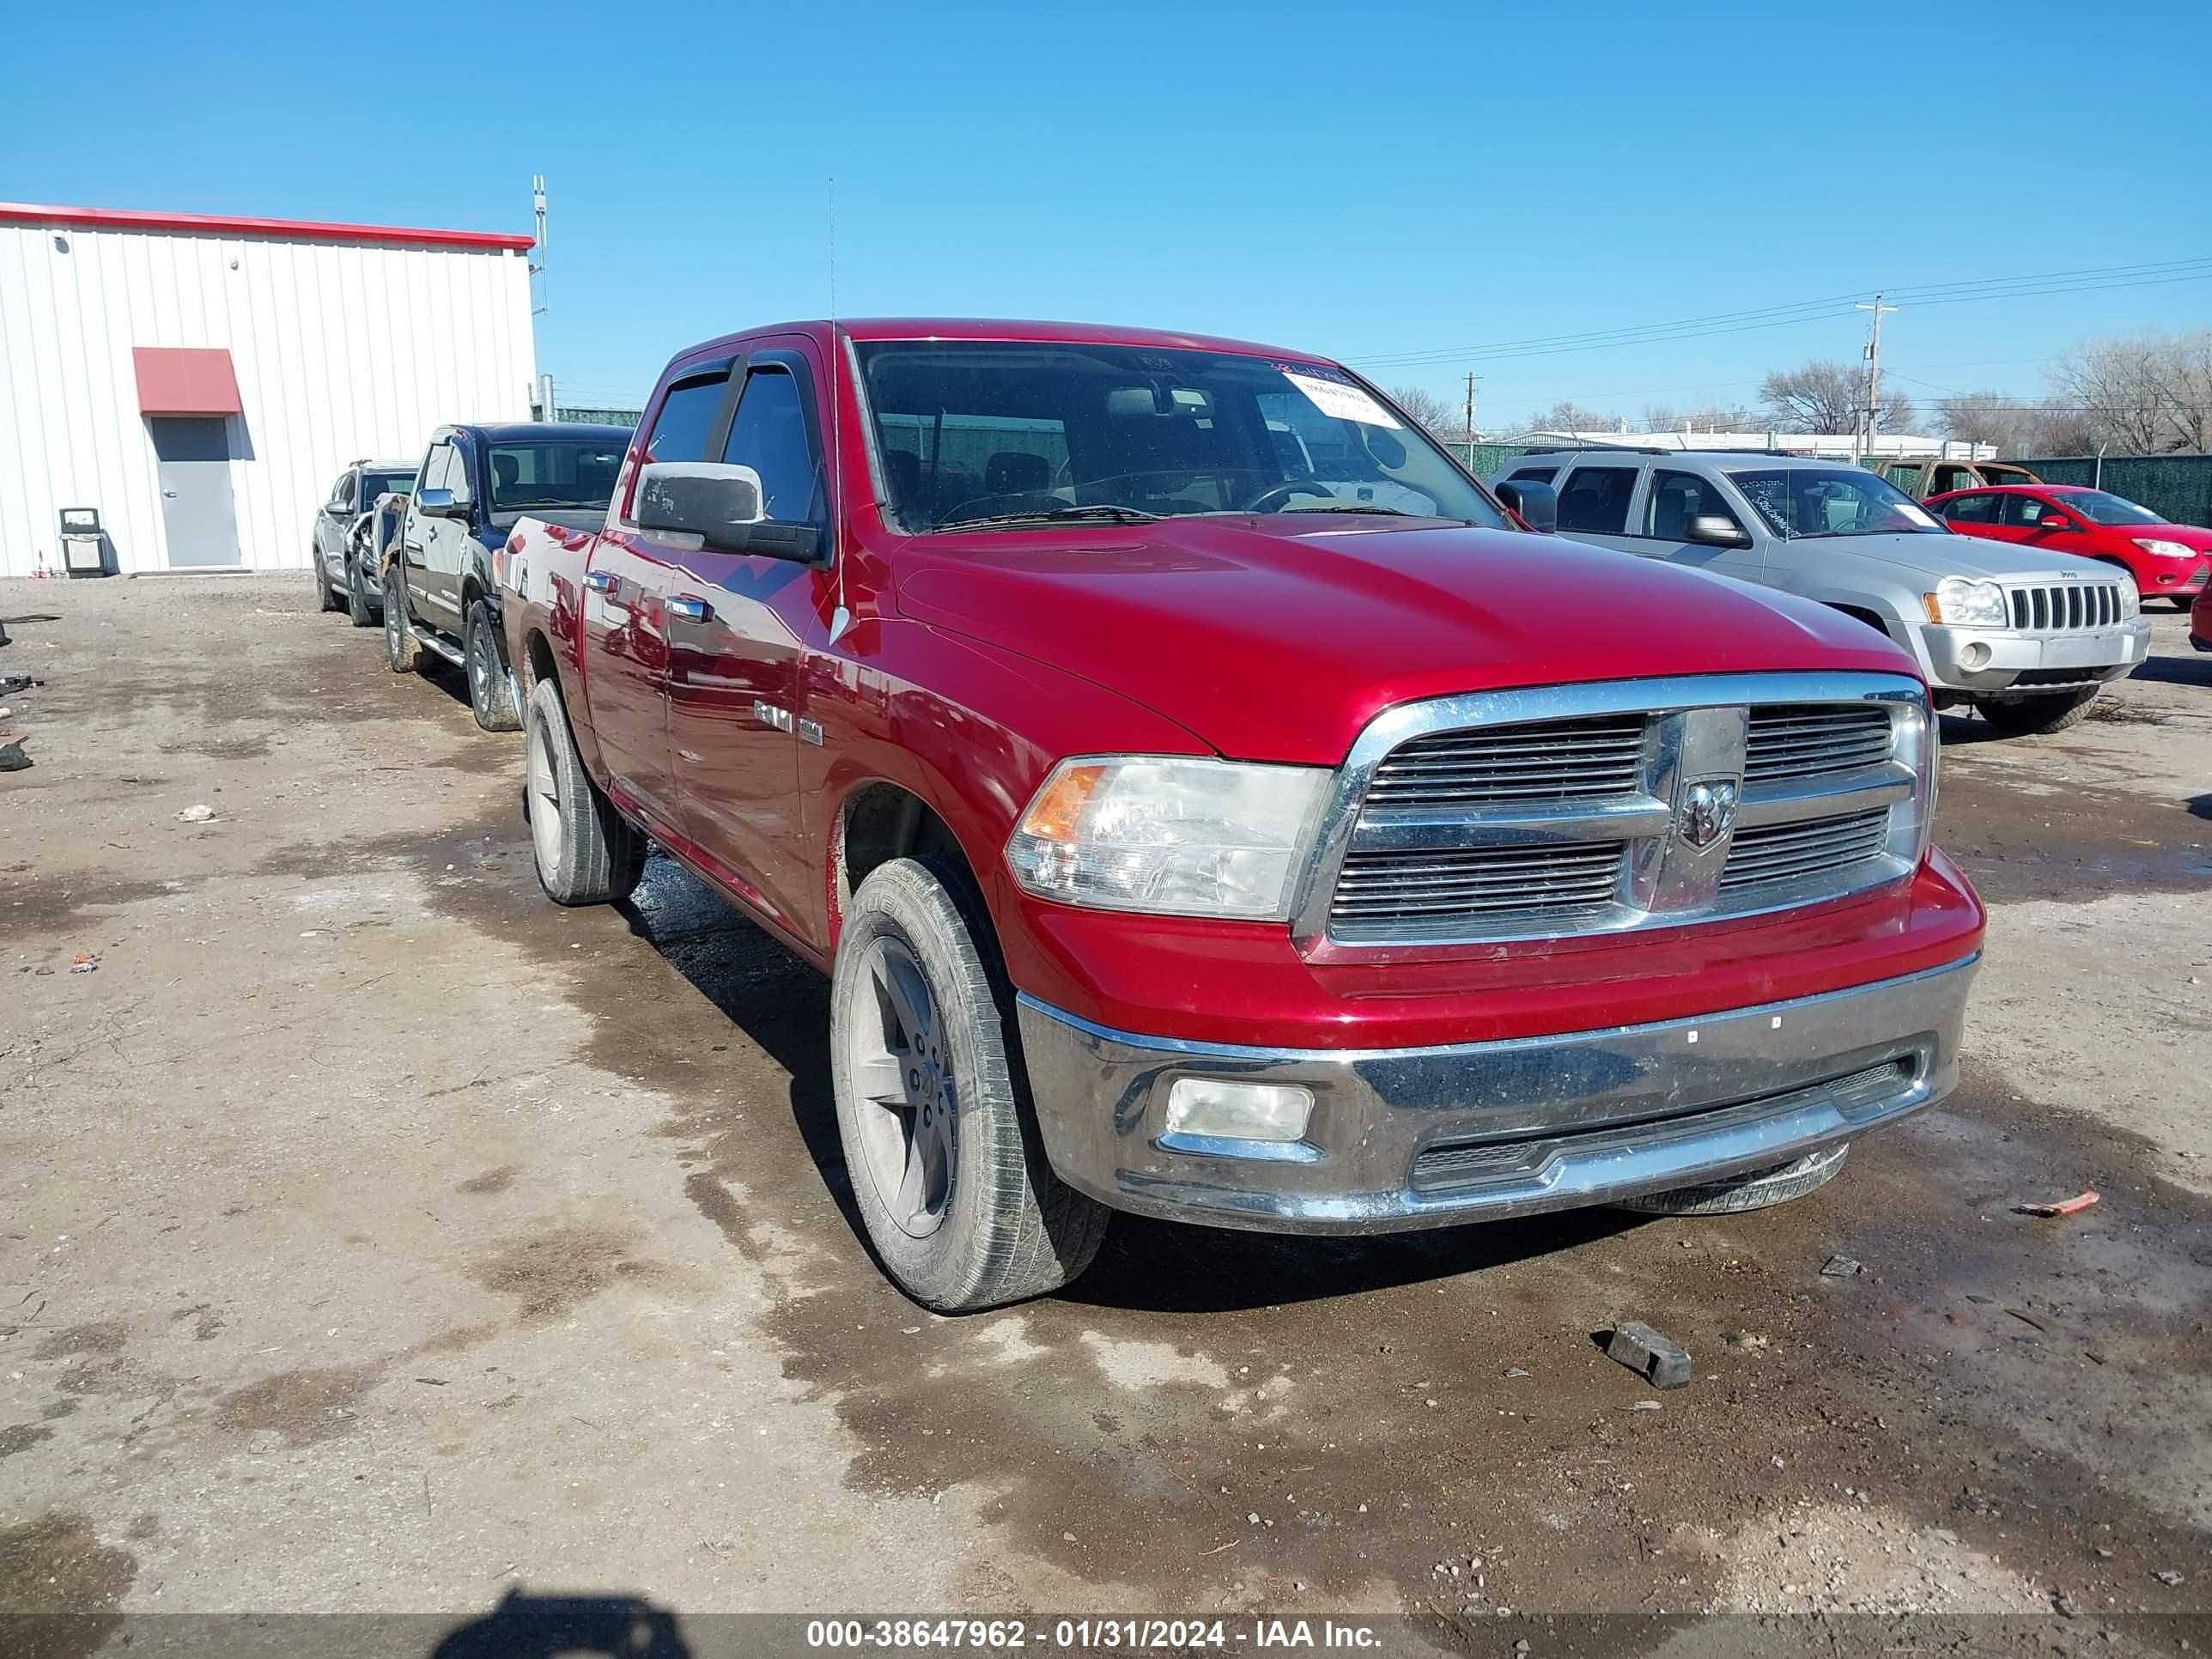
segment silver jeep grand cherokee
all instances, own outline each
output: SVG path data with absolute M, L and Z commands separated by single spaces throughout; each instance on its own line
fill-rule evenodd
M 2087 559 L 1958 535 L 1878 475 L 1844 463 L 1743 452 L 1584 450 L 1532 453 L 1513 461 L 1494 482 L 1510 498 L 1547 485 L 1555 492 L 1559 534 L 1783 590 L 1834 607 L 1878 628 L 1915 658 L 1942 708 L 1970 702 L 1999 731 L 2012 735 L 2057 731 L 2083 720 L 2100 688 L 2131 672 L 2146 658 L 2150 625 L 2140 617 L 2138 592 L 2125 573 Z

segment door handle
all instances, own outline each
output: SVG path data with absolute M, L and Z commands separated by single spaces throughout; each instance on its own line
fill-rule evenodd
M 713 616 L 711 603 L 695 595 L 678 595 L 667 601 L 667 612 L 676 619 L 691 623 L 703 623 Z
M 600 593 L 607 593 L 612 592 L 616 585 L 616 579 L 611 573 L 602 570 L 591 570 L 586 572 L 582 580 L 582 585 L 586 591 Z

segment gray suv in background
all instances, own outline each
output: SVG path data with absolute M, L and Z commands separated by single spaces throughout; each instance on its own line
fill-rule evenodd
M 1915 658 L 1942 708 L 1969 704 L 2008 736 L 2059 730 L 2080 721 L 2101 686 L 2129 674 L 2146 658 L 2149 635 L 2134 583 L 2124 573 L 2086 559 L 1958 535 L 1879 475 L 1848 464 L 1758 453 L 1581 450 L 1523 455 L 1498 474 L 1494 487 L 1548 486 L 1554 493 L 1559 534 L 1789 592 L 1848 613 L 1881 630 Z
M 362 560 L 367 520 L 380 496 L 388 493 L 404 495 L 411 489 L 416 470 L 415 462 L 361 459 L 349 465 L 337 477 L 328 497 L 318 509 L 312 530 L 311 565 L 320 611 L 349 610 L 356 626 L 370 625 L 379 605 L 377 567 Z

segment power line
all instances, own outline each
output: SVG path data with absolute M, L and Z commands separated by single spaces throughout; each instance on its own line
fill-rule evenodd
M 1399 369 L 1455 360 L 1498 361 L 1698 338 L 1787 326 L 1850 315 L 1856 295 L 1843 295 L 1778 306 L 1663 322 L 1351 359 L 1361 368 Z M 2212 257 L 2187 259 L 1890 289 L 1886 291 L 1919 305 L 1942 305 L 2106 291 L 2212 279 Z

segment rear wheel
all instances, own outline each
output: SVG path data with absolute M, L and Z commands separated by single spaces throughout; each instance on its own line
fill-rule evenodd
M 1656 1193 L 1620 1201 L 1615 1207 L 1649 1213 L 1684 1216 L 1735 1213 L 1765 1208 L 1806 1194 L 1828 1183 L 1839 1173 L 1850 1150 L 1848 1142 L 1820 1148 L 1786 1164 L 1725 1180 Z
M 1977 700 L 1976 706 L 1993 727 L 2006 736 L 2040 735 L 2063 731 L 2086 720 L 2100 688 L 2089 687 L 2069 692 L 2033 696 L 2010 701 L 1985 698 Z
M 879 865 L 853 895 L 840 939 L 831 990 L 831 1056 L 837 1121 L 854 1199 L 869 1239 L 888 1274 L 915 1301 L 944 1313 L 978 1311 L 1042 1294 L 1077 1278 L 1097 1254 L 1109 1213 L 1057 1179 L 1046 1159 L 1014 1077 L 1002 981 L 986 963 L 953 889 L 958 877 L 907 857 Z
M 521 721 L 499 640 L 497 625 L 487 603 L 479 599 L 470 605 L 465 625 L 465 662 L 472 710 L 479 727 L 489 732 L 512 732 L 520 729 Z
M 532 830 L 534 860 L 542 888 L 556 903 L 571 906 L 622 901 L 630 896 L 641 877 L 647 852 L 647 837 L 624 818 L 592 781 L 580 762 L 556 684 L 550 679 L 538 682 L 529 699 L 524 810 Z
M 340 608 L 318 544 L 311 555 L 311 568 L 317 594 L 319 612 L 328 612 Z
M 376 608 L 372 600 L 362 566 L 357 556 L 348 559 L 346 574 L 347 608 L 350 621 L 356 628 L 366 629 L 376 625 L 379 619 Z
M 396 566 L 385 576 L 383 617 L 388 667 L 396 674 L 423 672 L 427 653 L 416 636 L 409 614 L 405 585 L 402 572 Z

